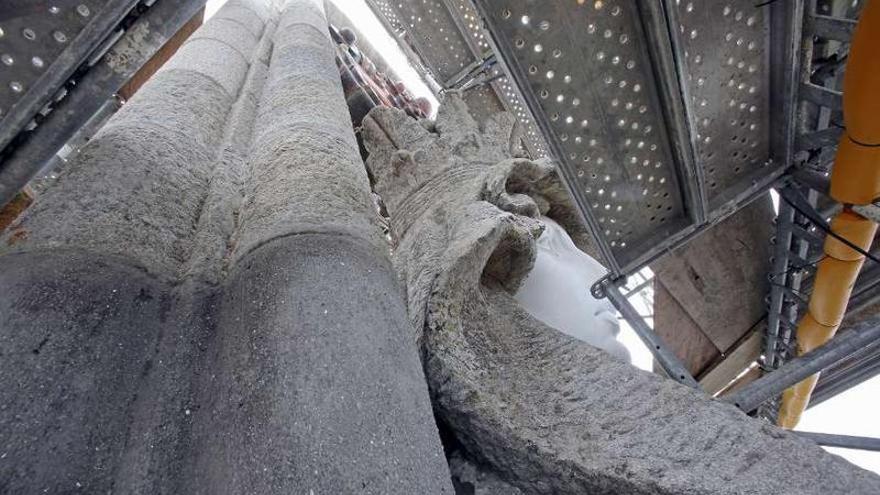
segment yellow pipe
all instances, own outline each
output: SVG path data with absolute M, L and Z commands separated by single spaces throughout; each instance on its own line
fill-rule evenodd
M 880 76 L 880 65 L 873 59 L 880 46 L 880 0 L 872 0 L 864 7 L 851 43 L 850 52 L 844 83 L 844 116 L 846 131 L 840 142 L 831 178 L 831 196 L 845 205 L 869 204 L 880 196 Z M 853 286 L 864 261 L 864 255 L 831 236 L 827 236 L 824 245 L 825 256 L 819 263 L 807 313 L 800 321 L 797 330 L 797 353 L 802 354 L 823 345 L 834 336 L 843 318 Z M 869 250 L 877 229 L 877 224 L 853 212 L 847 207 L 832 220 L 831 230 L 865 251 Z M 808 404 L 819 375 L 815 374 L 785 391 L 777 421 L 780 426 L 791 429 L 795 427 Z
M 819 263 L 807 313 L 800 321 L 797 330 L 797 353 L 802 354 L 821 346 L 833 337 L 840 325 L 855 281 L 864 261 L 864 256 L 832 237 L 828 236 L 825 243 L 825 256 Z M 806 408 L 819 375 L 816 374 L 784 391 L 778 419 L 778 425 L 790 429 L 796 426 L 802 413 Z M 868 250 L 877 228 L 876 224 L 849 211 L 844 211 L 836 217 L 832 224 L 832 230 L 840 234 L 864 250 Z M 857 224 L 857 229 L 850 225 L 850 235 L 843 234 L 837 230 L 841 223 L 841 216 L 851 222 L 855 216 L 860 219 Z M 834 255 L 842 255 L 842 259 Z

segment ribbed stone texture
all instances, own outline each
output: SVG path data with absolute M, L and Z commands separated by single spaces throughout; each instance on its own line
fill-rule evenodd
M 400 285 L 389 263 L 343 96 L 321 0 L 230 0 L 123 108 L 64 171 L 62 177 L 0 241 L 0 493 L 255 493 L 453 493 Z

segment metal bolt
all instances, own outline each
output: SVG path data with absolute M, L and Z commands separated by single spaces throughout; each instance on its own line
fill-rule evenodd
M 36 37 L 36 33 L 31 29 L 30 28 L 27 28 L 23 29 L 22 34 L 25 39 L 33 41 Z
M 7 54 L 2 54 L 4 55 L 0 56 L 0 61 L 4 64 L 8 66 L 9 66 L 13 65 L 14 61 L 13 57 L 11 55 Z
M 88 17 L 90 14 L 90 10 L 87 5 L 81 4 L 77 6 L 76 10 L 80 15 L 84 17 Z
M 54 39 L 59 43 L 63 43 L 67 41 L 67 37 L 66 36 L 63 32 L 59 31 L 55 31 L 53 34 Z
M 35 67 L 39 68 L 43 68 L 45 64 L 44 63 L 43 59 L 37 56 L 33 56 L 35 57 L 32 57 L 32 63 Z
M 10 88 L 15 92 L 20 92 L 24 89 L 21 83 L 16 81 L 12 81 L 10 84 Z

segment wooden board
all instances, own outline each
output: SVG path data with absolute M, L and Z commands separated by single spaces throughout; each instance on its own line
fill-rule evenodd
M 724 356 L 722 360 L 709 370 L 699 379 L 699 383 L 706 392 L 713 395 L 724 389 L 735 378 L 760 356 L 763 349 L 763 337 L 765 325 L 762 323 L 754 327 L 748 335 Z
M 720 357 L 720 352 L 660 282 L 655 279 L 654 288 L 654 330 L 661 338 L 670 350 L 674 352 L 692 374 L 696 375 L 710 363 Z
M 728 350 L 759 321 L 764 318 L 766 311 L 765 298 L 769 292 L 768 273 L 770 266 L 773 211 L 769 196 L 758 200 L 694 240 L 652 265 L 657 277 L 715 346 L 722 351 Z

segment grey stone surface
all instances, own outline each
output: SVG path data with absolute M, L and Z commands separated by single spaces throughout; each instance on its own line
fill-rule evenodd
M 214 418 L 197 441 L 206 443 L 192 471 L 214 473 L 208 484 L 196 483 L 190 489 L 208 494 L 222 489 L 271 493 L 293 489 L 312 490 L 316 493 L 451 493 L 451 484 L 433 418 L 424 378 L 406 318 L 401 291 L 388 261 L 387 245 L 380 235 L 366 175 L 351 127 L 320 1 L 301 0 L 289 2 L 280 16 L 252 148 L 249 175 L 234 256 L 220 314 L 216 381 L 206 386 L 206 401 Z M 216 459 L 215 451 L 241 469 L 232 472 Z M 230 433 L 221 437 L 214 434 L 215 426 Z
M 189 475 L 181 469 L 189 450 L 189 427 L 194 409 L 192 379 L 209 368 L 201 357 L 211 331 L 211 292 L 188 283 L 178 285 L 199 244 L 198 233 L 205 228 L 205 205 L 216 162 L 229 139 L 225 137 L 239 87 L 225 89 L 201 72 L 191 68 L 160 72 L 94 137 L 58 181 L 0 242 L 0 337 L 3 356 L 0 360 L 0 444 L 0 493 L 178 493 L 178 485 Z
M 226 91 L 211 79 L 195 71 L 167 71 L 158 74 L 132 98 L 80 152 L 73 163 L 65 168 L 54 187 L 31 208 L 15 228 L 18 238 L 0 242 L 0 252 L 43 249 L 73 246 L 126 257 L 155 274 L 168 278 L 174 277 L 192 250 L 192 241 L 213 167 L 213 163 L 233 101 Z
M 394 109 L 378 107 L 364 120 L 364 133 L 370 155 L 367 164 L 374 179 L 374 185 L 394 219 L 392 233 L 397 242 L 394 259 L 400 275 L 406 282 L 409 317 L 420 339 L 425 308 L 435 280 L 450 267 L 444 266 L 442 257 L 458 225 L 446 220 L 446 214 L 464 208 L 468 215 L 481 215 L 478 210 L 496 203 L 511 211 L 526 214 L 521 216 L 509 215 L 504 217 L 529 232 L 540 230 L 540 224 L 529 217 L 544 213 L 568 229 L 577 246 L 587 252 L 594 252 L 585 229 L 577 219 L 577 214 L 551 164 L 510 158 L 514 118 L 504 113 L 487 116 L 480 124 L 471 118 L 463 101 L 457 96 L 450 96 L 444 103 L 444 112 L 439 112 L 434 133 Z M 534 250 L 522 253 L 512 250 L 494 257 L 486 274 L 507 281 L 512 290 L 529 270 L 534 260 Z M 408 231 L 417 223 L 421 224 L 416 235 Z M 516 277 L 505 272 L 509 269 L 516 270 Z
M 178 54 L 162 68 L 158 72 L 183 71 L 195 71 L 211 79 L 223 88 L 229 96 L 234 97 L 243 80 L 248 69 L 248 60 L 244 58 L 238 50 L 225 43 L 211 39 L 200 39 L 190 41 L 178 50 Z M 206 53 L 215 54 L 218 56 L 205 57 Z
M 228 19 L 240 24 L 250 31 L 256 36 L 260 36 L 263 30 L 264 24 L 277 16 L 277 12 L 279 5 L 284 0 L 266 0 L 262 1 L 246 0 L 228 0 L 221 9 L 216 12 L 211 20 L 224 19 Z
M 479 130 L 454 93 L 441 108 L 435 135 L 393 109 L 375 109 L 365 121 L 365 134 L 371 155 L 368 161 L 378 193 L 382 195 L 399 239 L 393 262 L 407 285 L 409 315 L 420 331 L 424 364 L 436 412 L 451 429 L 466 453 L 526 493 L 657 494 L 878 493 L 880 478 L 785 431 L 745 416 L 733 407 L 670 380 L 637 369 L 538 322 L 517 305 L 511 294 L 530 266 L 535 254 L 536 213 L 553 205 L 537 186 L 554 176 L 539 164 L 504 158 L 507 118 L 496 117 Z
M 183 488 L 184 493 L 402 493 L 452 493 L 450 478 L 431 411 L 426 385 L 405 316 L 403 299 L 387 258 L 370 246 L 347 235 L 303 234 L 283 237 L 268 242 L 235 263 L 218 306 L 218 333 L 210 351 L 213 372 L 201 376 L 193 434 L 193 448 L 187 471 L 194 474 Z
M 241 232 L 236 245 L 236 256 L 242 256 L 259 245 L 279 236 L 302 232 L 347 233 L 379 248 L 386 244 L 379 234 L 378 219 L 372 205 L 366 172 L 360 159 L 344 98 L 324 15 L 316 2 L 298 2 L 295 9 L 288 7 L 279 19 L 265 91 L 260 107 L 259 125 L 255 129 L 250 181 L 246 191 L 246 202 L 241 215 Z
M 0 493 L 106 493 L 113 488 L 119 461 L 129 442 L 128 434 L 139 392 L 154 361 L 157 341 L 169 325 L 169 287 L 127 262 L 77 250 L 51 251 L 0 256 L 0 382 Z
M 440 493 L 453 492 L 401 293 L 376 223 L 367 179 L 349 122 L 319 0 L 291 0 L 281 15 L 273 1 L 233 0 L 195 38 L 172 66 L 158 73 L 93 140 L 65 171 L 63 177 L 0 242 L 0 493 Z M 230 51 L 244 62 L 223 64 Z
M 499 478 L 492 470 L 485 470 L 467 459 L 456 450 L 449 458 L 450 470 L 457 495 L 522 495 L 524 492 Z
M 205 25 L 194 33 L 185 44 L 193 43 L 199 40 L 214 40 L 228 45 L 232 48 L 239 52 L 243 59 L 247 61 L 251 59 L 253 49 L 260 40 L 263 33 L 262 31 L 256 33 L 252 32 L 249 28 L 239 22 L 225 17 L 213 20 L 213 22 Z

